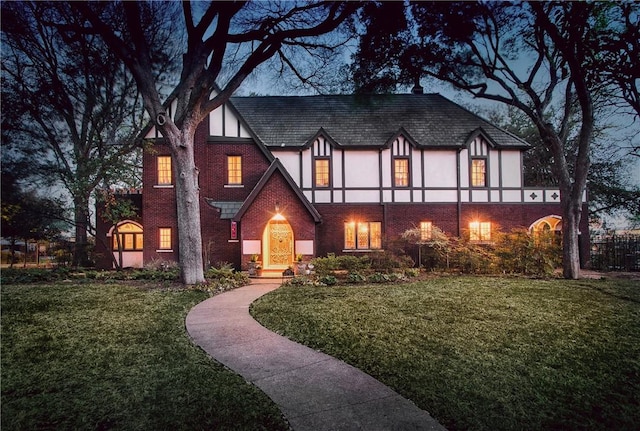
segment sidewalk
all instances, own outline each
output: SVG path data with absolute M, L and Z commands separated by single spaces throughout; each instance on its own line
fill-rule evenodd
M 186 319 L 187 330 L 193 341 L 215 359 L 260 388 L 278 405 L 294 431 L 319 430 L 446 430 L 426 412 L 370 376 L 339 360 L 289 340 L 268 330 L 255 321 L 249 314 L 249 306 L 254 300 L 278 287 L 279 283 L 272 280 L 265 280 L 215 296 L 195 306 L 189 313 Z

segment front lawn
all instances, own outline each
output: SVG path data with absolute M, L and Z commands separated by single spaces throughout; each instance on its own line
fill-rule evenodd
M 326 287 L 283 287 L 259 299 L 252 307 L 252 313 L 262 324 L 291 338 L 344 360 L 384 382 L 425 409 L 451 430 L 530 430 L 637 429 L 640 419 L 640 282 L 627 280 L 532 280 L 505 278 L 445 277 L 408 284 Z
M 191 307 L 209 296 L 204 292 L 175 289 L 152 289 L 123 284 L 59 282 L 55 284 L 2 286 L 1 349 L 1 429 L 6 430 L 54 429 L 59 430 L 195 430 L 199 429 L 258 430 L 287 429 L 278 408 L 259 390 L 212 360 L 189 340 L 184 325 L 185 316 Z

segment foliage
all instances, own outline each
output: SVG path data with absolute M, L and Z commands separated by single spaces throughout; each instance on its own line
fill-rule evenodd
M 335 254 L 329 254 L 328 256 L 315 258 L 310 262 L 314 267 L 315 273 L 320 277 L 331 274 L 335 271 L 342 270 L 352 272 L 368 269 L 371 265 L 369 258 L 365 256 L 360 257 L 351 255 L 345 255 L 335 256 Z
M 90 229 L 89 203 L 93 190 L 101 184 L 128 183 L 138 187 L 136 151 L 139 145 L 135 138 L 147 120 L 142 115 L 142 104 L 136 93 L 135 83 L 119 59 L 93 34 L 68 34 L 63 25 L 80 24 L 84 18 L 67 2 L 33 2 L 2 2 L 3 79 L 2 94 L 11 101 L 11 110 L 5 121 L 9 124 L 9 138 L 2 154 L 19 161 L 27 160 L 30 165 L 29 173 L 41 179 L 41 184 L 62 186 L 72 200 L 74 212 L 73 218 L 76 229 L 74 260 L 75 265 L 84 265 L 87 260 L 87 236 Z M 146 31 L 152 32 L 151 27 L 144 26 Z
M 184 322 L 188 310 L 209 296 L 203 292 L 181 289 L 130 285 L 125 283 L 98 283 L 94 282 L 80 284 L 75 282 L 2 287 L 1 426 L 3 430 L 70 429 L 185 430 L 205 429 L 232 430 L 288 429 L 277 406 L 259 390 L 211 359 L 191 342 L 185 332 Z
M 409 284 L 387 283 L 356 288 L 336 286 L 330 289 L 316 289 L 309 287 L 283 287 L 264 296 L 253 304 L 251 313 L 261 324 L 290 338 L 343 360 L 380 380 L 428 411 L 449 430 L 535 430 L 634 429 L 640 421 L 640 291 L 635 280 L 531 280 L 519 278 L 450 276 L 434 278 Z

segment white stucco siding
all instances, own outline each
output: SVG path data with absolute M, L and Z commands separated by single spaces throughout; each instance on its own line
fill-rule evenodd
M 457 202 L 457 190 L 425 190 L 424 194 L 425 196 L 425 202 Z
M 343 177 L 342 150 L 334 150 L 333 155 L 331 162 L 330 168 L 330 172 L 332 184 L 334 188 L 338 188 L 343 186 Z
M 349 152 L 345 153 L 345 182 L 344 186 L 348 188 L 359 187 L 379 187 L 379 176 L 378 151 L 357 151 L 355 152 Z M 390 177 L 390 168 L 387 168 L 386 175 Z M 391 164 L 387 162 L 387 167 Z M 385 165 L 383 161 L 383 170 Z
M 522 171 L 520 151 L 506 151 L 502 151 L 502 183 L 503 187 L 522 187 Z
M 460 152 L 460 187 L 470 187 L 469 172 L 469 165 L 468 156 L 469 158 L 468 150 L 465 149 Z
M 424 173 L 425 179 L 424 184 L 428 187 L 456 187 L 456 151 L 425 151 L 424 156 Z
M 314 202 L 317 203 L 330 203 L 331 201 L 331 191 L 329 190 L 316 190 L 314 193 Z
M 412 152 L 411 163 L 411 184 L 415 187 L 422 187 L 423 184 L 422 179 L 422 173 L 423 167 L 421 153 L 420 151 L 415 150 Z
M 313 166 L 312 168 L 313 159 L 312 152 L 309 148 L 301 153 L 302 159 L 302 183 L 301 187 L 308 188 L 312 187 L 313 183 Z
M 489 185 L 492 187 L 499 187 L 500 183 L 500 152 L 492 149 L 489 153 Z
M 411 202 L 411 191 L 409 190 L 397 190 L 394 192 L 395 196 L 395 202 Z
M 379 195 L 379 191 L 375 190 L 346 190 L 345 193 L 345 202 L 350 203 L 370 203 L 379 202 L 380 198 Z
M 219 107 L 213 111 L 209 115 L 209 136 L 222 136 L 223 124 L 223 111 L 222 107 Z
M 278 158 L 294 181 L 299 187 L 300 175 L 299 154 L 296 152 L 280 152 L 280 151 L 273 154 Z

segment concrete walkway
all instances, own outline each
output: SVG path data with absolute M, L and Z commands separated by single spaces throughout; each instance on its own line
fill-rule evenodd
M 254 300 L 278 287 L 279 283 L 272 280 L 266 280 L 212 297 L 194 307 L 189 313 L 186 319 L 187 330 L 193 341 L 215 359 L 257 386 L 278 405 L 294 431 L 319 430 L 445 430 L 442 426 L 426 412 L 367 374 L 339 360 L 289 340 L 268 330 L 255 321 L 249 314 L 249 306 Z

